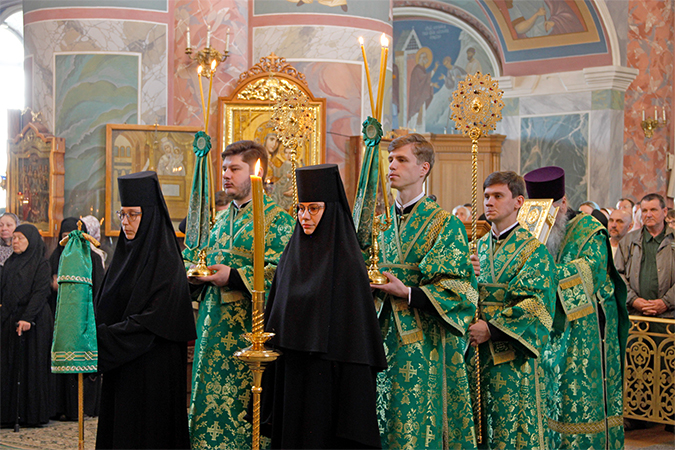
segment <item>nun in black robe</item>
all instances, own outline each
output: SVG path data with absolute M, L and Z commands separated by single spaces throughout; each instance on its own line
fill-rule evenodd
M 381 444 L 376 415 L 376 373 L 386 368 L 384 349 L 364 260 L 358 244 L 351 214 L 337 166 L 326 164 L 301 168 L 296 170 L 299 202 L 325 202 L 323 213 L 313 233 L 307 236 L 298 222 L 278 265 L 266 309 L 266 331 L 276 333 L 270 343 L 284 354 L 265 373 L 262 419 L 267 433 L 271 432 L 271 448 L 380 448 Z
M 74 374 L 53 374 L 54 382 L 53 399 L 56 419 L 67 420 L 78 420 L 78 376 Z M 100 398 L 101 377 L 95 373 L 84 374 L 83 389 L 83 406 L 84 414 L 88 416 L 97 416 Z M 49 259 L 51 271 L 51 289 L 49 303 L 52 314 L 56 314 L 56 310 L 58 294 L 58 287 L 56 283 L 60 259 L 65 247 L 57 244 Z M 102 261 L 98 254 L 90 250 L 92 265 L 92 293 L 95 298 L 101 285 L 104 275 L 104 270 Z M 61 223 L 58 237 L 59 241 L 71 232 L 78 229 L 78 222 L 81 220 L 74 217 L 67 217 Z M 89 233 L 83 221 L 80 230 L 85 233 Z
M 141 172 L 117 178 L 122 207 L 141 207 L 140 223 L 135 236 L 131 240 L 121 231 L 113 258 L 96 301 L 99 370 L 103 375 L 101 399 L 96 448 L 155 449 L 190 448 L 187 415 L 187 342 L 196 338 L 187 280 L 174 230 L 155 172 Z
M 36 227 L 31 224 L 24 224 L 17 226 L 14 232 L 23 234 L 28 241 L 28 247 L 21 254 L 13 253 L 5 263 L 0 286 L 1 317 L 0 370 L 1 388 L 0 405 L 0 420 L 4 426 L 14 424 L 17 414 L 17 400 L 21 425 L 34 426 L 47 423 L 53 414 L 51 394 L 53 383 L 50 354 L 53 329 L 53 316 L 48 303 L 50 291 L 50 273 L 49 264 L 45 256 L 45 245 Z M 23 332 L 21 338 L 17 333 L 17 324 L 20 320 L 30 323 L 30 329 Z M 20 387 L 16 386 L 20 376 Z

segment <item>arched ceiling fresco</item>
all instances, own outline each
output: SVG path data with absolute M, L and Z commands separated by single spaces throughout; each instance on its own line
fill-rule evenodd
M 449 14 L 468 24 L 484 37 L 501 62 L 503 75 L 539 74 L 563 71 L 578 70 L 588 67 L 612 65 L 612 50 L 609 37 L 614 30 L 604 1 L 581 0 L 397 0 L 393 3 L 396 9 L 415 8 L 425 8 L 436 10 L 440 14 Z M 607 31 L 607 21 L 611 25 Z

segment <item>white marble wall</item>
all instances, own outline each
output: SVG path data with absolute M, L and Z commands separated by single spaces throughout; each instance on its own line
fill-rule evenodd
M 564 169 L 576 171 L 571 177 L 580 183 L 577 188 L 581 192 L 572 192 L 578 204 L 580 198 L 595 201 L 602 206 L 613 206 L 622 195 L 624 107 L 625 90 L 636 75 L 637 70 L 614 66 L 587 71 L 570 72 L 528 77 L 508 77 L 500 79 L 500 86 L 504 91 L 505 108 L 502 112 L 503 119 L 497 126 L 496 132 L 507 136 L 502 148 L 501 170 L 512 170 L 522 174 L 532 168 L 532 160 L 541 166 L 570 164 Z M 556 154 L 556 148 L 574 149 L 574 155 Z M 563 129 L 578 136 L 574 139 L 564 134 Z M 546 129 L 539 129 L 532 123 L 545 124 Z M 537 145 L 532 155 L 533 140 Z M 576 122 L 581 128 L 573 129 Z
M 60 21 L 45 21 L 27 24 L 24 28 L 26 56 L 33 56 L 33 80 L 32 103 L 35 111 L 41 111 L 49 129 L 54 130 L 53 92 L 54 74 L 54 53 L 141 53 L 140 87 L 141 91 L 140 116 L 139 123 L 148 124 L 166 124 L 167 92 L 167 28 L 166 24 L 112 20 L 62 20 Z

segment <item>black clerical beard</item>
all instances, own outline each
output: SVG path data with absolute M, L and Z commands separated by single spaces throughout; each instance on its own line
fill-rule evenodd
M 554 258 L 556 257 L 561 243 L 566 233 L 566 226 L 569 220 L 568 214 L 563 214 L 559 211 L 554 224 L 553 228 L 552 228 L 547 241 L 546 246 L 551 254 Z

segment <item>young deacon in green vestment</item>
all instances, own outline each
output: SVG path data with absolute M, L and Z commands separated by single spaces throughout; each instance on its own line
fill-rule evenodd
M 251 292 L 253 288 L 253 217 L 250 180 L 256 161 L 260 159 L 264 173 L 267 167 L 267 154 L 263 147 L 251 141 L 240 141 L 229 145 L 223 153 L 223 189 L 232 200 L 227 210 L 218 216 L 210 235 L 206 258 L 209 269 L 216 270 L 215 274 L 189 281 L 203 286 L 200 296 L 194 359 L 191 402 L 189 412 L 192 449 L 223 448 L 251 448 L 251 424 L 245 420 L 250 393 L 252 377 L 247 365 L 233 356 L 234 352 L 250 345 L 241 335 L 251 330 Z M 294 219 L 265 195 L 264 199 L 265 221 L 265 289 L 270 287 L 278 261 L 294 229 Z M 188 261 L 197 261 L 197 253 L 184 250 L 184 258 Z
M 478 257 L 472 256 L 473 265 L 480 274 L 478 280 L 480 299 L 480 319 L 468 328 L 472 347 L 467 359 L 472 385 L 476 377 L 473 347 L 479 346 L 481 375 L 483 448 L 500 449 L 548 449 L 546 413 L 545 375 L 540 361 L 550 332 L 555 303 L 555 265 L 546 248 L 517 221 L 518 212 L 524 201 L 525 186 L 522 178 L 513 172 L 493 172 L 483 183 L 485 216 L 492 222 L 492 231 L 478 241 Z
M 476 447 L 467 374 L 463 358 L 467 343 L 464 336 L 474 315 L 477 301 L 476 282 L 469 259 L 466 233 L 461 222 L 424 195 L 423 184 L 434 163 L 434 149 L 419 133 L 396 138 L 389 146 L 389 175 L 391 186 L 399 191 L 391 227 L 380 235 L 380 266 L 390 282 L 384 285 L 370 285 L 378 290 L 376 301 L 389 369 L 378 375 L 378 401 L 377 410 L 383 448 L 428 448 L 439 449 Z
M 549 347 L 544 354 L 544 363 L 549 375 L 550 386 L 549 425 L 552 448 L 607 449 L 624 448 L 623 414 L 623 364 L 629 324 L 626 307 L 626 287 L 614 267 L 607 230 L 593 216 L 574 212 L 568 207 L 565 195 L 564 172 L 560 167 L 551 166 L 538 169 L 525 175 L 529 198 L 552 198 L 560 208 L 546 245 L 555 259 L 559 283 L 555 319 Z

